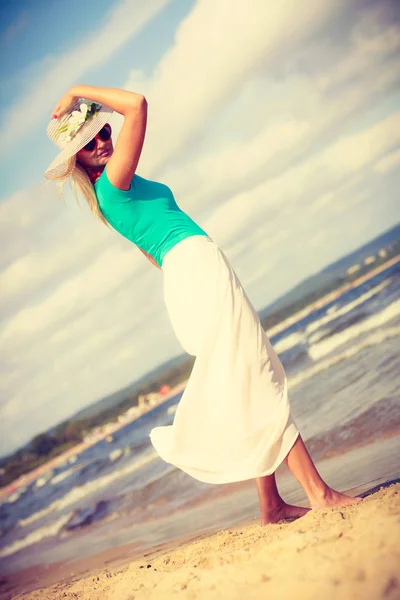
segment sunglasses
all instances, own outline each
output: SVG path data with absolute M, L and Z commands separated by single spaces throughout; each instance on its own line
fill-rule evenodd
M 103 127 L 95 137 L 85 145 L 85 146 L 81 149 L 86 151 L 91 152 L 95 149 L 96 145 L 96 140 L 99 138 L 104 141 L 106 141 L 110 139 L 112 131 L 111 126 L 107 124 L 103 126 Z

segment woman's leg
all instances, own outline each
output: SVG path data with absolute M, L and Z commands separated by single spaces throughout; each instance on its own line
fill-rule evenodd
M 274 474 L 261 477 L 255 479 L 260 503 L 261 525 L 265 525 L 271 523 L 276 523 L 280 520 L 285 519 L 293 519 L 303 516 L 311 509 L 286 504 L 279 494 Z
M 358 502 L 363 499 L 358 497 L 353 498 L 332 489 L 323 481 L 316 468 L 308 452 L 300 435 L 284 460 L 293 474 L 306 493 L 312 508 L 334 508 L 347 506 Z
M 351 498 L 332 489 L 322 480 L 308 452 L 300 435 L 284 460 L 306 493 L 313 509 L 320 508 L 334 508 L 347 506 L 359 502 L 361 498 Z M 286 504 L 279 494 L 274 474 L 255 479 L 260 504 L 261 524 L 276 523 L 280 520 L 301 517 L 311 509 Z

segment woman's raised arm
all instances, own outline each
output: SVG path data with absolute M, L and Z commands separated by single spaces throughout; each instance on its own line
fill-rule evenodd
M 112 185 L 121 190 L 129 190 L 131 181 L 135 173 L 140 157 L 144 141 L 147 121 L 147 102 L 143 95 L 128 91 L 115 88 L 105 88 L 80 84 L 70 88 L 69 92 L 72 97 L 82 97 L 107 106 L 124 116 L 124 122 L 115 145 L 114 151 L 106 166 L 107 177 Z
M 75 98 L 85 98 L 104 105 L 124 116 L 131 111 L 132 107 L 135 107 L 143 101 L 143 95 L 133 92 L 121 89 L 104 87 L 92 86 L 81 84 L 72 86 L 69 91 Z
M 129 91 L 116 88 L 110 88 L 78 84 L 70 88 L 59 100 L 55 106 L 53 112 L 53 117 L 61 118 L 74 103 L 77 98 L 84 98 L 108 106 L 113 110 L 125 116 L 131 109 L 143 100 L 143 96 L 134 92 Z
M 80 84 L 71 87 L 57 103 L 52 114 L 58 118 L 65 114 L 74 103 L 77 98 L 84 98 L 104 105 L 124 116 L 124 122 L 117 140 L 114 151 L 106 166 L 107 176 L 112 185 L 121 190 L 129 190 L 131 181 L 138 165 L 144 141 L 147 121 L 147 102 L 143 95 L 116 88 L 108 88 Z

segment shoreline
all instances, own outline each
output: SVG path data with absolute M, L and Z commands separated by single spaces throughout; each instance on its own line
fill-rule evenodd
M 116 427 L 106 431 L 102 436 L 90 441 L 82 442 L 70 448 L 61 454 L 39 466 L 35 469 L 24 474 L 14 480 L 6 486 L 0 487 L 0 501 L 17 491 L 21 487 L 29 484 L 50 471 L 66 462 L 71 456 L 78 455 L 90 447 L 126 425 L 133 422 L 151 410 L 183 391 L 187 384 L 189 377 L 172 388 L 169 393 L 161 397 L 160 400 L 152 405 L 148 405 L 147 409 L 121 423 L 115 423 Z M 302 318 L 331 302 L 333 300 L 340 297 L 349 290 L 357 287 L 380 272 L 384 271 L 400 261 L 400 255 L 397 255 L 362 276 L 347 284 L 329 293 L 266 331 L 269 338 L 283 330 Z
M 140 417 L 180 392 L 186 386 L 187 380 L 175 386 L 164 396 L 160 402 L 148 406 L 147 410 L 143 410 L 140 414 L 126 420 L 114 428 L 106 431 L 101 436 L 89 441 L 83 441 L 32 470 L 14 480 L 6 486 L 0 487 L 0 501 L 14 493 L 22 486 L 28 485 L 53 469 L 65 463 L 71 456 L 78 455 L 90 447 L 101 441 L 111 434 L 140 418 Z

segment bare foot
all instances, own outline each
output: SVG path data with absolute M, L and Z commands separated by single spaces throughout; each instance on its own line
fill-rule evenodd
M 328 487 L 318 495 L 310 499 L 312 509 L 336 508 L 349 506 L 360 502 L 364 499 L 360 497 L 351 497 L 345 494 L 343 494 Z
M 310 511 L 310 508 L 305 508 L 297 506 L 287 504 L 283 502 L 274 508 L 264 509 L 261 514 L 261 525 L 275 524 L 283 520 L 292 521 L 303 516 Z

